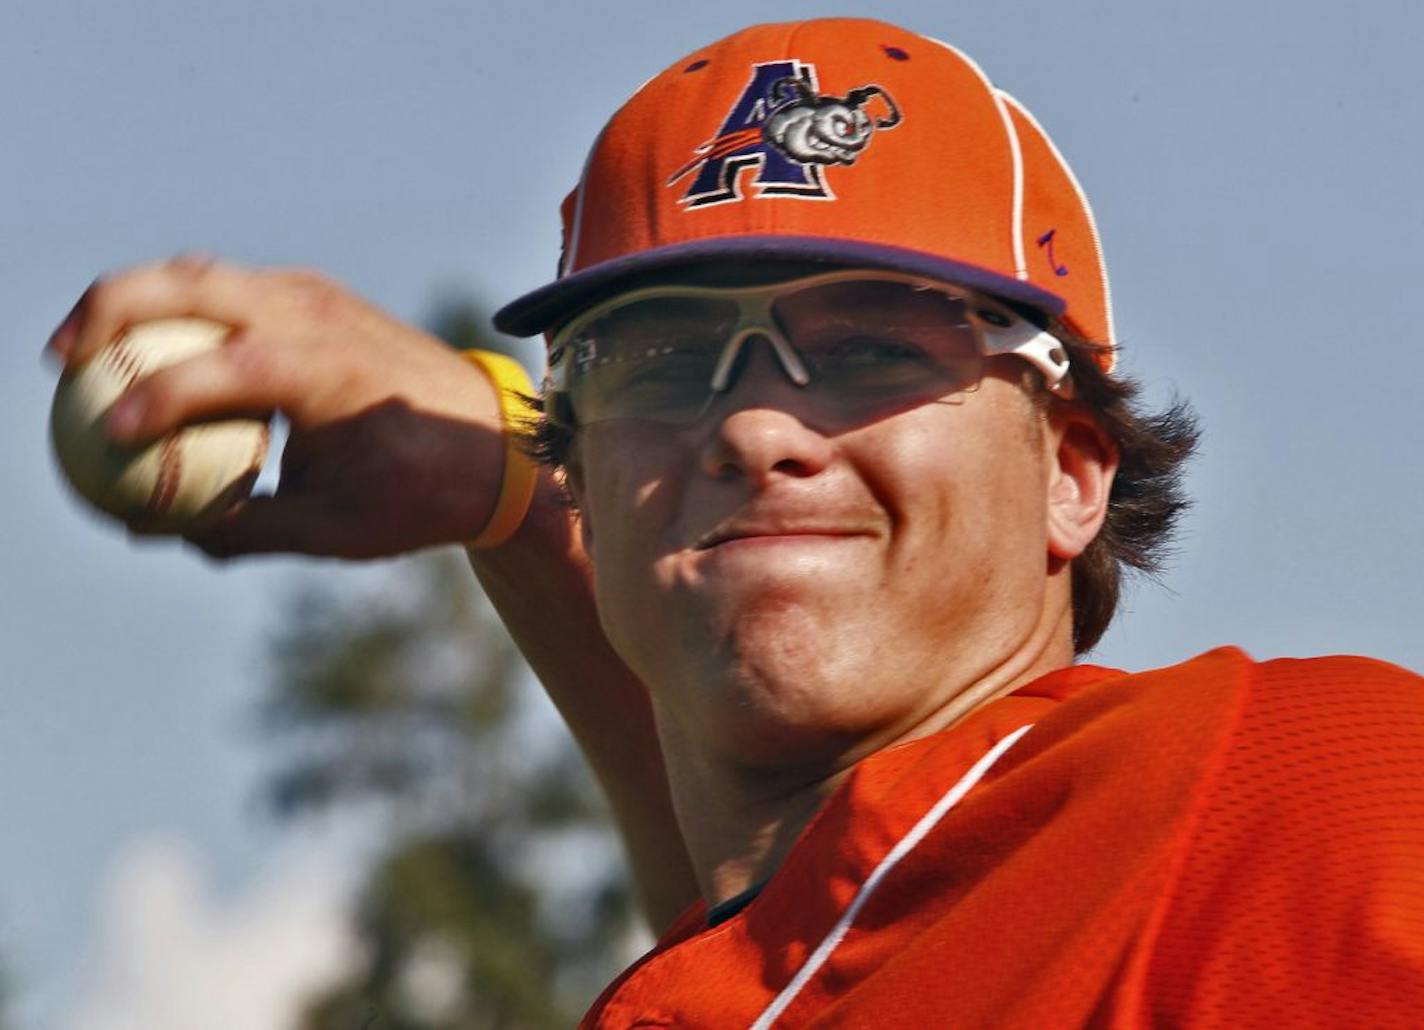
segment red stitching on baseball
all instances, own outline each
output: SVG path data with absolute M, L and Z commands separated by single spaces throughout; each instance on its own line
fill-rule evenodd
M 143 370 L 143 361 L 131 344 L 129 335 L 125 334 L 113 343 L 108 350 L 125 389 L 131 386 Z
M 165 438 L 160 445 L 158 476 L 149 500 L 148 509 L 151 514 L 162 515 L 167 513 L 176 496 L 182 472 L 181 449 L 177 435 L 173 434 Z

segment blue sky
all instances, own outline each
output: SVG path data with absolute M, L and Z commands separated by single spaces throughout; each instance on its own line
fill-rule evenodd
M 0 40 L 0 388 L 7 429 L 0 442 L 9 493 L 0 548 L 0 826 L 0 948 L 16 979 L 22 1027 L 187 1026 L 153 997 L 170 993 L 159 971 L 181 946 L 226 970 L 295 932 L 279 918 L 283 885 L 345 882 L 359 854 L 281 836 L 253 814 L 264 749 L 252 715 L 262 687 L 262 639 L 275 625 L 284 586 L 305 575 L 371 588 L 391 569 L 270 558 L 219 570 L 174 545 L 136 546 L 79 510 L 57 482 L 44 436 L 54 372 L 37 358 L 42 341 L 89 280 L 102 271 L 196 247 L 251 264 L 319 266 L 402 318 L 419 320 L 442 290 L 460 288 L 497 302 L 545 281 L 558 255 L 557 207 L 602 120 L 647 77 L 699 45 L 750 22 L 845 12 L 843 4 L 445 3 L 21 0 L 7 4 Z M 1292 2 L 1017 2 L 982 4 L 882 2 L 875 14 L 956 44 L 1031 108 L 1065 152 L 1094 203 L 1108 256 L 1126 367 L 1160 400 L 1176 389 L 1196 402 L 1208 433 L 1189 485 L 1198 502 L 1165 587 L 1139 589 L 1097 660 L 1141 669 L 1232 641 L 1260 656 L 1356 651 L 1424 669 L 1424 643 L 1417 629 L 1424 561 L 1417 534 L 1421 504 L 1417 279 L 1424 236 L 1424 92 L 1417 57 L 1424 7 L 1399 0 L 1357 6 Z M 171 940 L 154 928 L 137 949 L 112 920 L 161 908 L 154 891 L 174 905 Z M 333 887 L 318 918 L 323 936 L 304 955 L 339 953 L 342 897 Z M 260 1025 L 283 1025 L 275 1000 Z

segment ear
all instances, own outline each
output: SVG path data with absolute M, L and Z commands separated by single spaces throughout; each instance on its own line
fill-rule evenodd
M 1090 410 L 1070 402 L 1058 402 L 1051 408 L 1049 441 L 1054 448 L 1048 464 L 1049 479 L 1047 493 L 1047 540 L 1049 556 L 1067 562 L 1079 556 L 1097 535 L 1106 516 L 1110 491 L 1119 462 L 1119 455 L 1115 444 Z

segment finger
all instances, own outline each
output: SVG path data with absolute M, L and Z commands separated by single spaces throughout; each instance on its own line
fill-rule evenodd
M 237 330 L 219 347 L 164 367 L 138 380 L 115 401 L 108 414 L 108 432 L 118 442 L 131 445 L 150 440 L 190 423 L 219 418 L 269 418 L 274 411 L 285 408 L 303 395 L 301 357 L 299 352 L 255 340 L 249 331 Z
M 124 293 L 134 284 L 144 289 L 156 275 L 163 275 L 177 282 L 201 282 L 217 264 L 215 256 L 198 252 L 183 252 L 164 262 L 143 265 L 94 280 L 50 337 L 45 349 L 67 363 L 77 363 L 88 359 L 94 346 L 100 346 L 118 334 L 118 330 L 131 322 L 124 322 L 111 330 L 107 316 L 117 300 L 122 302 Z M 106 331 L 109 335 L 97 344 L 87 344 L 91 326 L 97 323 L 103 327 L 92 332 Z M 161 317 L 167 314 L 178 317 L 198 311 L 173 310 L 163 307 L 146 318 Z M 141 316 L 130 321 L 143 321 Z
M 353 541 L 352 532 L 334 510 L 322 499 L 311 495 L 252 497 L 184 532 L 185 538 L 213 558 L 222 559 L 266 553 L 299 553 L 320 556 L 358 556 L 347 552 Z
M 70 366 L 81 364 L 129 325 L 165 317 L 201 317 L 235 326 L 245 324 L 258 298 L 258 276 L 252 270 L 197 255 L 182 255 L 167 261 L 140 266 L 94 281 L 52 335 L 47 346 Z

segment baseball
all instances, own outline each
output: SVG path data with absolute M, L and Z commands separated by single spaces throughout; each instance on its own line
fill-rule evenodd
M 89 503 L 124 522 L 154 532 L 177 532 L 208 515 L 220 512 L 249 492 L 266 458 L 270 429 L 264 421 L 238 420 L 193 424 L 140 448 L 125 448 L 111 441 L 104 420 L 112 404 L 133 381 L 159 368 L 220 345 L 231 330 L 226 326 L 198 318 L 156 320 L 130 327 L 82 367 L 65 373 L 58 384 L 51 412 L 51 434 L 56 457 L 70 483 Z

